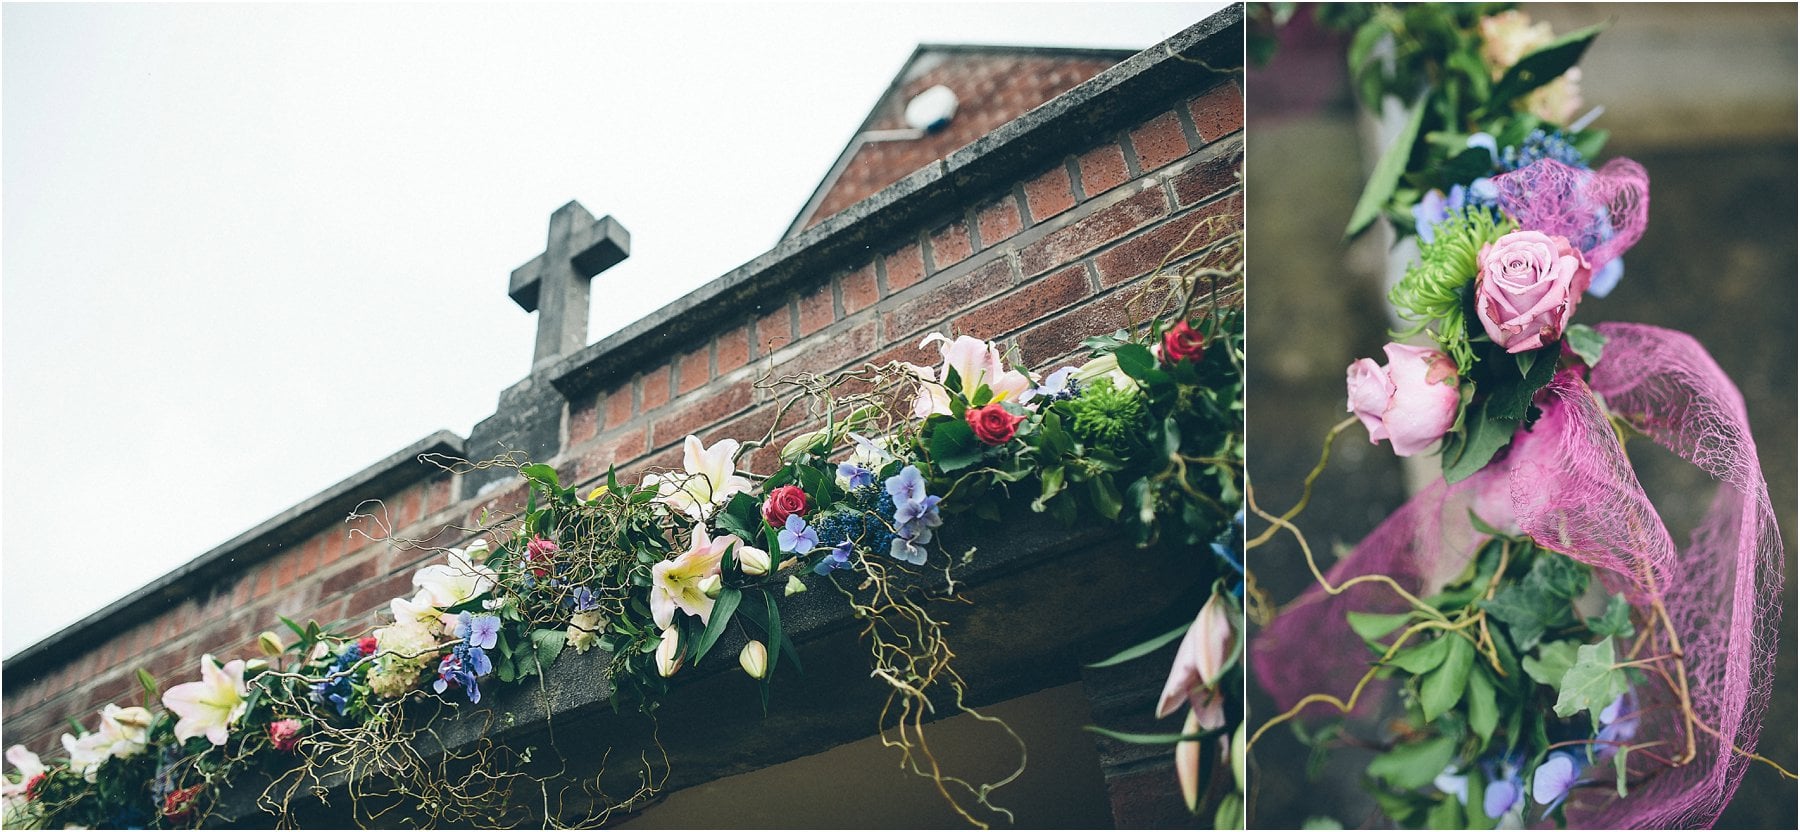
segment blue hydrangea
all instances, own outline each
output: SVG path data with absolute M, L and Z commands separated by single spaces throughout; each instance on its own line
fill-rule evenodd
M 478 679 L 492 672 L 492 662 L 481 647 L 464 644 L 458 644 L 441 660 L 437 679 L 433 686 L 435 691 L 441 694 L 453 686 L 463 688 L 470 704 L 479 704 L 481 696 Z
M 1585 158 L 1565 137 L 1561 131 L 1547 132 L 1541 129 L 1535 129 L 1519 145 L 1506 147 L 1501 153 L 1499 160 L 1501 169 L 1505 171 L 1516 171 L 1542 159 L 1550 159 L 1572 167 L 1588 169 Z
M 365 655 L 356 641 L 351 641 L 340 653 L 329 668 L 326 680 L 313 685 L 309 696 L 315 704 L 332 706 L 340 717 L 347 712 L 353 690 L 348 670 Z

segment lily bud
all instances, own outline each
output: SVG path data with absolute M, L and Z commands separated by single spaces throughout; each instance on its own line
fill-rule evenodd
M 717 599 L 722 592 L 723 587 L 721 575 L 713 574 L 702 578 L 697 583 L 697 588 L 708 598 Z
M 672 626 L 661 633 L 661 639 L 655 652 L 656 665 L 659 675 L 665 678 L 672 677 L 680 667 L 680 662 L 678 657 L 679 641 L 679 631 Z
M 740 665 L 750 677 L 760 680 L 766 678 L 768 674 L 768 657 L 766 647 L 762 642 L 755 640 L 750 640 L 740 652 L 739 659 Z
M 484 539 L 479 539 L 469 544 L 464 550 L 464 554 L 470 562 L 479 564 L 485 561 L 491 554 L 490 544 Z
M 796 575 L 790 575 L 784 590 L 784 596 L 791 596 L 805 592 L 807 588 L 803 581 Z
M 245 664 L 245 676 L 252 677 L 269 669 L 269 664 L 266 659 L 258 658 L 248 660 Z
M 768 574 L 771 568 L 771 559 L 768 553 L 759 549 L 746 546 L 740 548 L 737 553 L 739 567 L 743 574 L 750 576 L 760 576 Z
M 832 431 L 828 429 L 821 429 L 798 435 L 783 446 L 780 456 L 783 461 L 790 461 L 822 444 L 828 448 L 832 435 Z
M 1186 805 L 1191 812 L 1197 812 L 1199 792 L 1199 769 L 1201 749 L 1199 741 L 1183 741 L 1177 743 L 1175 751 L 1175 765 L 1179 786 Z M 1197 715 L 1190 709 L 1182 730 L 1182 734 L 1195 734 L 1201 731 Z
M 1240 722 L 1232 738 L 1230 749 L 1230 762 L 1239 791 L 1247 793 L 1247 780 L 1246 776 L 1247 760 L 1246 723 Z
M 264 631 L 258 637 L 258 648 L 263 655 L 270 658 L 279 657 L 285 649 L 278 636 L 272 631 Z

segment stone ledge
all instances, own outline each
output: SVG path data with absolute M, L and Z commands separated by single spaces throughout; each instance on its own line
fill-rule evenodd
M 341 521 L 364 499 L 389 494 L 442 470 L 418 458 L 426 453 L 460 457 L 464 452 L 464 438 L 452 432 L 438 430 L 218 546 L 49 637 L 27 647 L 5 660 L 6 681 L 21 688 L 42 672 L 61 664 L 67 658 L 105 640 L 131 624 L 154 616 L 193 597 L 204 595 L 203 588 L 225 576 L 238 573 Z
M 628 794 L 637 772 L 636 754 L 658 736 L 669 759 L 667 791 L 791 760 L 873 734 L 887 688 L 869 678 L 869 659 L 850 608 L 828 583 L 814 578 L 809 592 L 780 600 L 785 630 L 799 643 L 807 672 L 797 677 L 783 659 L 767 716 L 760 713 L 754 686 L 735 665 L 745 637 L 731 629 L 702 664 L 680 673 L 660 709 L 660 725 L 633 712 L 613 713 L 603 654 L 569 655 L 552 667 L 543 683 L 498 687 L 477 706 L 464 705 L 434 723 L 428 759 L 472 748 L 481 739 L 536 751 L 524 771 L 541 776 L 560 772 L 566 780 L 598 776 L 607 748 L 613 765 L 601 782 Z M 945 627 L 972 705 L 988 704 L 1079 679 L 1080 666 L 1189 618 L 1206 570 L 1197 553 L 1174 547 L 1145 551 L 1118 540 L 1109 525 L 1068 529 L 1025 510 L 1017 499 L 999 524 L 964 515 L 946 521 L 945 550 L 960 553 L 976 547 L 975 560 L 957 570 L 958 589 L 974 604 L 936 603 L 928 607 Z M 298 797 L 291 807 L 300 826 L 352 825 L 342 771 L 325 776 L 326 801 Z M 255 806 L 267 780 L 249 777 L 222 800 L 218 822 L 231 826 L 272 824 L 275 819 Z M 933 570 L 918 579 L 936 589 L 944 587 L 944 573 Z M 1132 609 L 1121 615 L 1121 598 L 1132 599 Z M 534 811 L 525 825 L 547 822 Z
M 1241 71 L 1243 8 L 1233 4 L 1172 37 L 1129 58 L 941 160 L 932 163 L 655 312 L 561 360 L 547 370 L 553 385 L 571 400 L 598 390 L 650 361 L 717 330 L 762 297 L 777 297 L 812 284 L 898 233 L 913 230 L 954 206 L 966 204 L 1030 172 L 1032 165 L 1082 149 L 1100 137 L 1107 136 L 1210 79 L 1222 79 Z

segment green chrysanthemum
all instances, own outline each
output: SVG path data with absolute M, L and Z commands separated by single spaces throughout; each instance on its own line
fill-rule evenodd
M 1392 333 L 1396 340 L 1402 340 L 1438 324 L 1430 334 L 1456 361 L 1460 371 L 1468 373 L 1474 360 L 1465 331 L 1463 290 L 1478 275 L 1478 254 L 1483 247 L 1516 229 L 1516 223 L 1481 207 L 1472 207 L 1452 212 L 1434 228 L 1434 241 L 1420 246 L 1420 261 L 1412 266 L 1390 292 L 1389 299 L 1402 319 L 1413 323 L 1412 327 Z
M 1084 388 L 1080 396 L 1069 403 L 1073 418 L 1070 430 L 1087 444 L 1116 447 L 1141 429 L 1144 413 L 1144 400 L 1137 391 L 1117 388 L 1111 379 L 1102 377 Z

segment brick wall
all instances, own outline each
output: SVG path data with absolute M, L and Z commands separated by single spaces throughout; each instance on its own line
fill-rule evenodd
M 1239 256 L 1220 240 L 1242 225 L 1243 108 L 1240 81 L 1226 79 L 1203 88 L 1160 90 L 1118 128 L 1083 136 L 1075 151 L 1036 158 L 1015 181 L 983 191 L 917 223 L 891 229 L 846 262 L 746 307 L 700 339 L 691 339 L 599 389 L 570 394 L 557 466 L 566 480 L 593 481 L 615 464 L 631 482 L 650 468 L 679 466 L 681 439 L 692 432 L 706 441 L 761 436 L 775 416 L 775 405 L 754 379 L 803 372 L 823 373 L 869 361 L 936 362 L 916 344 L 929 331 L 1014 342 L 1034 368 L 1050 368 L 1078 354 L 1080 339 L 1126 325 L 1126 300 L 1198 223 L 1222 217 L 1192 237 L 1173 263 L 1202 258 L 1224 266 Z M 166 686 L 196 677 L 198 656 L 209 651 L 224 658 L 253 656 L 258 632 L 279 627 L 276 615 L 343 622 L 352 631 L 375 625 L 392 597 L 411 594 L 410 575 L 432 552 L 392 545 L 389 537 L 453 546 L 483 514 L 512 511 L 523 504 L 524 481 L 469 498 L 458 475 L 440 471 L 389 493 L 360 494 L 382 500 L 368 518 L 334 525 L 272 553 L 245 551 L 246 567 L 194 589 L 145 620 L 125 624 L 76 651 L 35 660 L 30 670 L 6 673 L 4 741 L 52 753 L 69 716 L 89 722 L 102 704 L 139 699 L 135 670 L 143 666 Z M 765 474 L 774 468 L 771 452 L 758 451 L 739 465 Z M 1239 285 L 1224 293 L 1229 303 L 1242 297 Z M 778 440 L 802 429 L 791 419 Z

